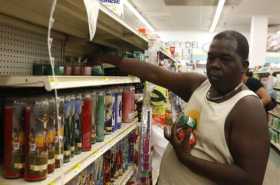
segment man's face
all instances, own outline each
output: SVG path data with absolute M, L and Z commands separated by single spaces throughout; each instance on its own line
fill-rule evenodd
M 216 39 L 212 41 L 208 54 L 207 65 L 206 64 L 208 78 L 213 88 L 221 94 L 226 94 L 232 90 L 241 82 L 242 72 L 241 58 L 239 56 L 236 52 L 237 42 L 232 40 L 220 39 L 218 40 Z

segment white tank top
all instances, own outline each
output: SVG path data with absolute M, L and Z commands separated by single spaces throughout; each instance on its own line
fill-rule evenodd
M 232 164 L 233 160 L 225 139 L 225 133 L 224 131 L 226 118 L 238 101 L 244 97 L 250 95 L 257 96 L 251 90 L 242 90 L 231 98 L 221 103 L 217 103 L 207 100 L 206 95 L 211 85 L 207 79 L 195 90 L 188 103 L 186 109 L 186 114 L 193 118 L 197 121 L 197 127 L 196 131 L 197 139 L 197 143 L 191 151 L 191 155 L 206 160 L 226 164 Z M 214 185 L 215 183 L 205 178 L 194 173 L 178 161 L 172 146 L 169 144 L 164 154 L 161 164 L 159 181 L 159 185 Z

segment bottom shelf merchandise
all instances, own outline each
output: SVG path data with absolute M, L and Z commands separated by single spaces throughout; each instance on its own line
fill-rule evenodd
M 136 174 L 137 169 L 136 166 L 138 163 L 138 159 L 139 139 L 134 140 L 138 135 L 137 130 L 135 130 L 105 153 L 100 157 L 96 160 L 89 166 L 67 183 L 67 185 L 93 185 L 91 184 L 98 185 L 125 185 L 134 174 Z

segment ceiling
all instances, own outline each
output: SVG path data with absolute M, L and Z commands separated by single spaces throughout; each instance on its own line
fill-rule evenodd
M 210 27 L 216 8 L 217 0 L 130 0 L 141 13 L 153 26 L 158 31 L 208 31 Z M 280 24 L 280 0 L 226 0 L 226 4 L 224 8 L 218 25 L 216 30 L 234 29 L 245 32 L 249 32 L 250 28 L 250 20 L 253 15 L 260 15 L 269 16 L 269 25 L 275 25 Z

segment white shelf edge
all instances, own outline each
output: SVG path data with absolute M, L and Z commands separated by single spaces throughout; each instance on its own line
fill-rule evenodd
M 126 184 L 133 175 L 135 172 L 135 167 L 136 169 L 135 165 L 130 165 L 123 175 L 116 180 L 113 184 L 114 185 L 126 185 Z
M 136 77 L 130 76 L 127 77 L 123 76 L 56 76 L 54 80 L 52 76 L 4 76 L 0 77 L 0 86 L 9 87 L 43 87 L 48 91 L 50 91 L 56 89 L 67 89 L 72 88 L 89 87 L 93 87 L 111 85 L 123 84 L 134 83 L 139 83 L 140 79 Z
M 280 144 L 278 144 L 272 141 L 269 142 L 274 146 L 274 147 L 278 149 L 279 152 L 280 150 Z
M 1 174 L 0 181 L 0 185 L 31 185 L 29 184 L 36 185 L 61 185 L 65 184 L 87 167 L 97 159 L 101 156 L 113 146 L 135 129 L 138 125 L 136 121 L 130 123 L 123 123 L 121 129 L 110 135 L 105 136 L 104 142 L 97 143 L 92 146 L 92 150 L 88 152 L 84 152 L 78 155 L 71 159 L 69 163 L 64 164 L 64 166 L 60 168 L 55 170 L 52 174 L 49 174 L 46 180 L 35 182 L 30 183 L 23 180 L 22 178 L 18 179 L 5 179 Z

